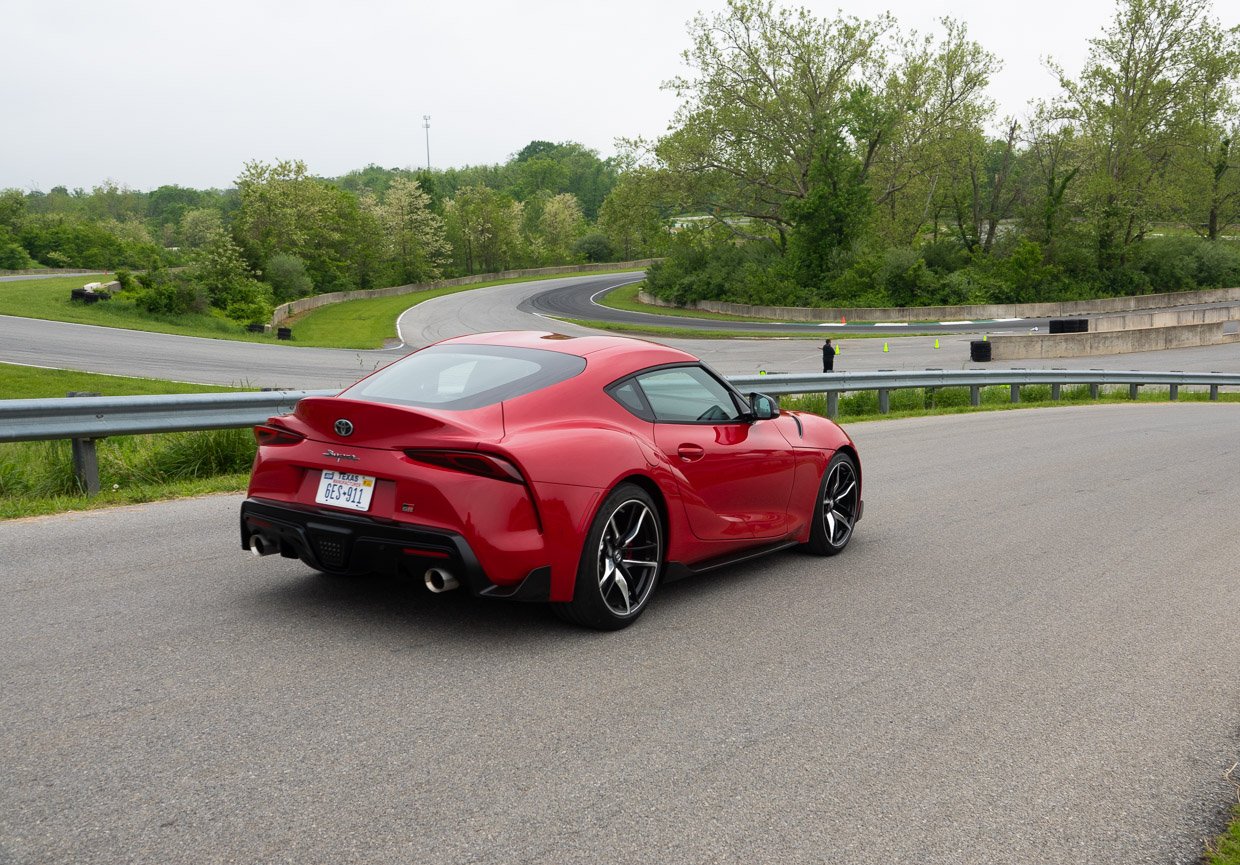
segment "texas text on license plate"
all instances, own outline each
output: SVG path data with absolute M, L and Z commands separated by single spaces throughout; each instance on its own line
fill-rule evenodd
M 374 477 L 328 470 L 323 470 L 315 501 L 319 503 L 362 511 L 368 511 L 376 481 Z

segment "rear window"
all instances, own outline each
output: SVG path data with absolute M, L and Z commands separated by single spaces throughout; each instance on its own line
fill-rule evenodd
M 454 410 L 475 409 L 520 396 L 571 378 L 584 370 L 586 365 L 584 358 L 546 350 L 496 346 L 454 344 L 427 348 L 394 363 L 343 392 L 342 397 L 421 407 Z

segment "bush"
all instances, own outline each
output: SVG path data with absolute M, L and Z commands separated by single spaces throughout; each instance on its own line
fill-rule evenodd
M 605 234 L 598 232 L 591 232 L 578 239 L 573 246 L 573 255 L 579 257 L 583 257 L 589 262 L 604 262 L 614 260 L 614 252 L 610 241 Z
M 939 280 L 914 249 L 896 247 L 884 251 L 882 264 L 876 276 L 890 303 L 896 306 L 916 306 L 936 303 L 939 295 Z
M 121 291 L 130 291 L 139 287 L 139 284 L 133 273 L 127 269 L 117 269 L 115 276 Z
M 0 227 L 0 269 L 18 270 L 31 268 L 34 266 L 34 262 L 21 244 L 9 234 L 6 229 Z
M 180 275 L 172 275 L 163 270 L 150 274 L 144 274 L 139 279 L 140 288 L 135 293 L 134 302 L 137 307 L 151 314 L 169 316 L 178 316 L 190 313 L 203 313 L 208 310 L 209 304 L 205 290 Z
M 307 273 L 304 261 L 295 255 L 277 254 L 268 259 L 265 272 L 265 282 L 270 285 L 275 299 L 281 302 L 312 294 L 314 286 Z

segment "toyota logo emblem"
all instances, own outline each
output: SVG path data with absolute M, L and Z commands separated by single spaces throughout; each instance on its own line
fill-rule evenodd
M 342 437 L 348 437 L 354 432 L 354 426 L 348 419 L 339 419 L 335 421 L 334 428 L 336 434 Z

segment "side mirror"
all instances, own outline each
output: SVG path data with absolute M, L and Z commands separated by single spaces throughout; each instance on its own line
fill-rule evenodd
M 780 412 L 777 401 L 770 396 L 763 394 L 754 392 L 749 394 L 749 401 L 751 406 L 753 418 L 757 420 L 771 419 L 779 416 Z

